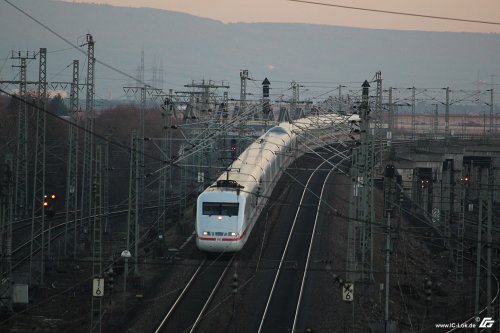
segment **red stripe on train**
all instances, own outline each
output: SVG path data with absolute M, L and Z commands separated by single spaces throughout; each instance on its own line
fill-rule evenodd
M 210 241 L 214 241 L 217 239 L 215 238 L 211 238 L 201 237 L 197 236 L 199 240 Z

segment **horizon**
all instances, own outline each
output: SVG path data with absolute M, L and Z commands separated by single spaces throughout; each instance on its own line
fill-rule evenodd
M 117 7 L 132 8 L 147 8 L 171 11 L 193 15 L 198 17 L 211 19 L 225 23 L 300 23 L 371 29 L 414 31 L 490 33 L 500 34 L 500 2 L 494 2 L 487 0 L 479 0 L 472 3 L 466 0 L 442 0 L 437 3 L 430 0 L 423 0 L 413 4 L 403 3 L 396 0 L 381 0 L 374 4 L 370 1 L 364 0 L 349 1 L 345 0 L 326 0 L 321 3 L 337 6 L 349 6 L 363 8 L 370 10 L 379 10 L 456 19 L 454 20 L 418 17 L 326 6 L 316 4 L 295 2 L 288 0 L 276 0 L 272 2 L 261 0 L 254 0 L 250 3 L 243 0 L 215 0 L 208 2 L 204 0 L 183 0 L 182 2 L 170 0 L 54 0 L 69 3 L 104 4 Z M 456 20 L 473 20 L 489 22 L 493 24 L 465 22 Z
M 498 52 L 498 34 L 430 32 L 351 27 L 345 27 L 305 23 L 272 23 L 278 26 L 257 23 L 253 26 L 224 25 L 213 19 L 208 20 L 192 14 L 150 9 L 142 10 L 132 7 L 118 7 L 107 4 L 99 9 L 100 4 L 75 5 L 59 0 L 33 1 L 19 1 L 25 11 L 53 29 L 39 29 L 39 25 L 3 2 L 6 25 L 24 27 L 3 38 L 3 52 L 39 46 L 49 47 L 54 55 L 50 58 L 66 61 L 65 55 L 74 52 L 58 34 L 78 45 L 84 31 L 97 35 L 99 60 L 119 68 L 116 72 L 99 65 L 99 89 L 97 98 L 111 99 L 124 94 L 121 88 L 136 81 L 142 50 L 145 50 L 145 77 L 147 82 L 152 82 L 153 73 L 161 67 L 162 79 L 161 88 L 183 89 L 185 84 L 202 79 L 225 81 L 231 86 L 231 95 L 238 96 L 239 72 L 242 68 L 249 70 L 254 78 L 261 79 L 268 76 L 278 91 L 288 90 L 291 80 L 308 84 L 321 82 L 329 88 L 333 85 L 352 83 L 380 69 L 384 74 L 384 85 L 395 87 L 450 87 L 454 89 L 488 89 L 493 83 L 496 88 L 500 73 L 495 59 Z M 51 60 L 50 75 L 59 79 L 71 79 L 70 71 L 54 67 Z M 317 51 L 311 54 L 324 68 L 309 67 L 306 46 Z M 360 61 L 358 54 L 364 53 L 362 45 L 369 48 L 373 54 L 369 61 Z M 140 32 L 155 29 L 162 35 L 160 39 Z M 264 55 L 257 52 L 262 47 L 267 47 L 270 52 Z M 128 40 L 123 40 L 123 29 L 128 29 Z M 29 75 L 37 75 L 33 66 L 27 70 Z M 7 65 L 0 69 L 0 74 L 7 75 Z M 200 45 L 206 50 L 204 56 L 198 54 Z M 394 53 L 396 44 L 402 47 L 401 52 Z M 80 20 L 79 9 L 85 13 L 85 19 Z M 221 52 L 220 47 L 226 47 L 230 53 Z M 37 35 L 34 39 L 27 31 L 32 31 Z M 416 71 L 416 63 L 424 66 Z M 245 37 L 248 43 L 239 43 Z M 120 16 L 123 23 L 115 21 Z M 179 46 L 172 49 L 170 43 Z M 407 56 L 397 57 L 402 52 Z M 495 91 L 495 100 L 500 95 Z M 7 64 L 8 56 L 2 60 Z M 74 55 L 81 59 L 81 54 Z

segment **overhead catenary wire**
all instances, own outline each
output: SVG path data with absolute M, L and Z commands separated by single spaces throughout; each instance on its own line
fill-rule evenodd
M 387 14 L 407 16 L 424 18 L 441 20 L 456 21 L 461 22 L 482 24 L 493 25 L 500 25 L 500 22 L 487 21 L 483 20 L 476 20 L 460 18 L 455 18 L 442 16 L 438 16 L 423 14 L 403 12 L 384 10 L 368 8 L 358 7 L 328 3 L 312 1 L 302 0 L 289 0 L 287 1 L 313 5 L 333 7 L 354 10 L 372 12 Z
M 424 273 L 413 272 L 409 272 L 393 273 L 391 271 L 391 276 L 402 276 L 411 277 L 424 276 Z M 319 269 L 308 269 L 311 271 L 323 271 L 325 270 Z M 154 301 L 155 300 L 148 299 L 144 299 L 142 302 Z M 155 264 L 155 263 L 148 262 L 147 264 L 150 265 Z M 155 296 L 155 299 L 157 299 L 162 296 L 161 295 L 159 296 Z M 175 265 L 179 265 L 176 263 L 172 264 Z M 336 270 L 336 272 L 341 272 L 337 270 Z M 179 264 L 182 265 L 184 264 Z
M 77 45 L 73 44 L 55 31 L 50 28 L 32 16 L 13 4 L 7 0 L 4 0 L 9 4 L 20 11 L 27 16 L 63 40 L 73 46 L 70 48 L 54 51 L 52 52 L 62 51 L 74 48 L 78 49 L 82 53 L 86 54 L 86 52 L 79 48 Z M 366 10 L 374 11 L 383 12 L 394 14 L 407 15 L 420 16 L 429 17 L 431 16 L 426 15 L 392 12 L 376 10 L 345 6 L 341 6 L 330 4 L 323 4 L 323 5 L 342 7 L 351 9 Z M 136 80 L 136 78 L 129 75 L 109 65 L 97 60 L 97 61 L 105 66 L 110 68 L 132 79 Z M 302 1 L 296 0 L 292 0 L 290 1 L 302 2 L 313 3 L 313 2 Z M 313 4 L 321 4 L 323 3 L 319 3 L 315 2 Z M 128 147 L 122 147 L 128 149 Z M 434 18 L 439 18 L 437 17 L 431 17 Z M 446 19 L 451 19 L 449 18 L 443 18 Z
M 15 5 L 9 0 L 3 0 L 8 4 L 32 20 L 62 40 L 66 43 L 74 48 L 87 57 L 87 52 L 77 45 L 69 40 L 59 33 L 42 22 L 21 8 Z M 134 76 L 133 76 L 107 63 L 95 58 L 96 63 L 98 63 L 109 69 L 118 73 L 128 78 L 141 84 L 146 84 Z
M 109 141 L 111 144 L 119 146 L 119 147 L 128 151 L 131 149 L 130 147 L 114 141 L 107 140 L 105 136 L 100 135 L 96 133 L 91 133 L 101 139 Z M 85 131 L 83 127 L 76 125 L 47 111 L 48 110 L 42 110 L 45 112 L 61 121 L 65 122 L 82 130 Z M 21 98 L 4 90 L 0 89 L 0 91 L 6 94 L 15 99 L 22 100 Z M 37 109 L 40 109 L 40 107 L 28 101 L 24 101 L 29 105 Z M 166 162 L 153 156 L 145 155 L 146 156 L 153 159 L 157 161 Z M 171 166 L 183 167 L 183 164 L 174 164 L 170 165 L 170 164 L 166 167 Z M 205 141 L 206 137 L 201 136 L 197 138 L 202 140 L 200 141 Z M 251 110 L 248 110 L 246 114 L 240 116 L 246 116 L 252 112 Z M 197 147 L 199 148 L 195 150 L 203 149 L 204 147 L 202 143 L 201 147 Z M 183 158 L 180 159 L 175 162 L 180 162 Z M 188 172 L 194 172 L 188 168 Z M 236 119 L 232 120 L 236 122 Z
M 131 148 L 127 147 L 125 148 L 129 149 Z

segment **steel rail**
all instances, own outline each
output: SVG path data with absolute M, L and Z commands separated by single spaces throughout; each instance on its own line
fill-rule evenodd
M 262 315 L 258 330 L 258 333 L 261 333 L 263 328 L 264 324 L 270 305 L 278 279 L 280 275 L 285 258 L 294 230 L 300 211 L 305 195 L 308 191 L 308 187 L 310 182 L 312 178 L 319 168 L 320 168 L 330 159 L 337 157 L 337 154 L 324 161 L 320 164 L 316 168 L 311 174 L 308 179 L 305 185 L 298 207 L 288 237 L 283 253 L 280 260 L 276 274 L 274 279 L 264 311 Z
M 155 333 L 159 333 L 165 324 L 172 314 L 177 308 L 178 305 L 182 300 L 184 296 L 188 289 L 189 289 L 203 267 L 204 266 L 207 259 L 204 259 L 200 264 L 178 297 L 170 309 L 161 322 L 158 327 L 155 331 Z
M 495 296 L 492 300 L 490 305 L 492 305 L 495 303 L 499 296 L 500 290 L 500 285 L 498 277 L 493 273 L 492 272 L 492 277 L 496 280 L 497 290 L 497 292 Z M 475 313 L 474 315 L 463 322 L 460 324 L 466 324 L 473 320 L 477 321 L 478 317 L 477 318 Z M 485 307 L 478 312 L 478 315 L 480 315 L 487 310 L 488 306 L 487 304 Z M 457 330 L 463 328 L 457 327 L 452 329 L 450 330 L 445 332 L 448 333 L 453 332 Z M 473 260 L 468 258 L 463 258 L 473 263 L 475 262 Z M 480 266 L 484 269 L 488 268 L 483 264 Z M 485 330 L 481 330 L 482 333 Z
M 296 327 L 297 321 L 299 314 L 302 297 L 305 286 L 310 259 L 312 248 L 314 241 L 316 228 L 322 201 L 323 193 L 328 180 L 333 170 L 332 168 L 328 173 L 322 186 L 321 193 L 320 193 L 318 206 L 312 232 L 311 237 L 309 244 L 308 252 L 302 280 L 298 299 L 293 323 L 291 332 L 296 332 Z
M 200 275 L 201 269 L 208 267 L 206 257 L 200 264 L 191 277 L 162 320 L 154 332 L 157 333 L 162 332 L 166 327 L 168 323 L 172 318 L 175 312 L 183 302 L 188 301 L 186 295 L 194 285 Z M 223 271 L 218 278 L 210 293 L 204 303 L 195 320 L 184 332 L 194 332 L 203 319 L 206 310 L 212 301 L 222 282 L 233 262 L 235 255 L 233 254 L 227 263 Z
M 205 311 L 210 304 L 216 292 L 219 288 L 220 284 L 225 276 L 234 259 L 234 255 L 233 255 L 218 280 L 215 286 L 209 296 L 203 307 L 200 312 L 196 320 L 193 324 L 189 332 L 191 333 L 195 331 L 196 328 L 200 322 L 202 318 L 205 313 Z

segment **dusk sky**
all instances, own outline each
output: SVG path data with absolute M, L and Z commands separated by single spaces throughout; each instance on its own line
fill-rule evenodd
M 309 23 L 381 29 L 441 31 L 500 33 L 500 0 L 416 0 L 412 1 L 392 0 L 315 0 L 318 2 L 388 11 L 480 21 L 494 22 L 498 24 L 486 24 L 463 22 L 397 15 L 371 12 L 293 2 L 286 0 L 74 0 L 62 0 L 69 2 L 76 2 L 99 3 L 128 7 L 150 7 L 187 13 L 198 16 L 215 19 L 226 23 L 241 22 L 276 22 Z

